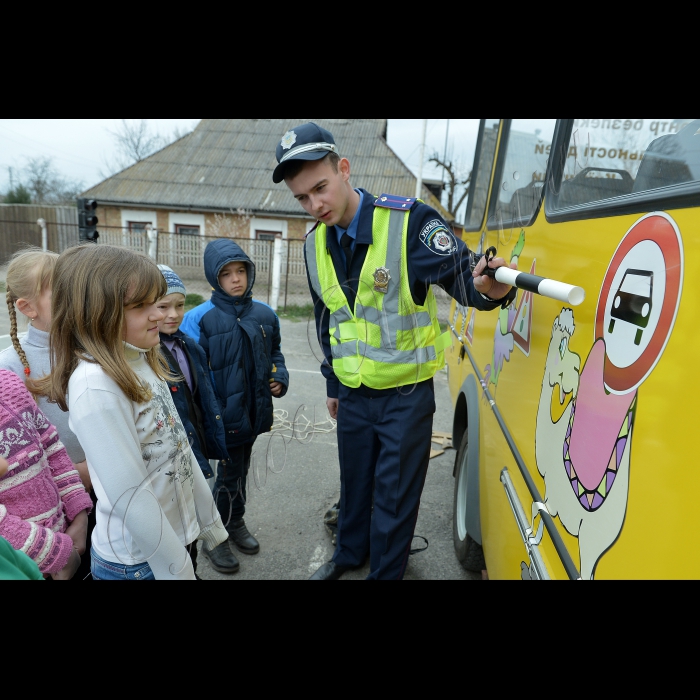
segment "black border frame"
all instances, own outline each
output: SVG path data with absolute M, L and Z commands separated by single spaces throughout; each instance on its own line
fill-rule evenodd
M 558 199 L 558 190 L 561 185 L 570 140 L 575 119 L 560 119 L 558 123 L 550 155 L 549 173 L 545 185 L 548 196 L 545 199 L 545 218 L 550 223 L 555 223 L 602 218 L 632 214 L 639 214 L 657 210 L 669 210 L 696 207 L 700 206 L 700 181 L 679 184 L 658 189 L 634 193 L 560 209 L 556 207 Z

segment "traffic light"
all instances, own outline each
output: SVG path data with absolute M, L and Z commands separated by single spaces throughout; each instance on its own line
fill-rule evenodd
M 99 234 L 96 229 L 98 218 L 95 213 L 97 206 L 97 201 L 83 198 L 78 198 L 77 202 L 79 217 L 79 236 L 81 242 L 90 241 L 96 243 L 99 237 Z

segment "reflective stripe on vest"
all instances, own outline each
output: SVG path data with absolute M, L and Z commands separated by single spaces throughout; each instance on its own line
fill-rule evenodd
M 450 343 L 449 334 L 441 334 L 437 317 L 437 305 L 432 290 L 428 289 L 425 304 L 419 307 L 413 301 L 409 283 L 406 254 L 409 213 L 376 207 L 374 211 L 373 226 L 373 244 L 369 246 L 358 284 L 354 315 L 350 309 L 345 292 L 338 279 L 327 245 L 327 227 L 322 223 L 306 238 L 306 260 L 312 287 L 329 311 L 329 330 L 334 373 L 344 385 L 355 388 L 363 384 L 376 390 L 404 386 L 429 379 L 444 366 L 444 350 Z M 379 267 L 386 267 L 391 277 L 386 294 L 375 290 L 374 273 Z

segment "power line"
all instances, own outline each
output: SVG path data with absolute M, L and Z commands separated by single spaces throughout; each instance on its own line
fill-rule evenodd
M 19 133 L 1 124 L 0 125 L 0 129 L 16 135 L 23 139 L 36 143 L 46 149 L 59 153 L 67 154 L 67 152 L 38 140 Z M 83 167 L 87 165 L 96 166 L 101 165 L 96 161 L 72 154 L 68 154 L 72 158 L 67 158 L 65 156 L 54 156 L 57 158 L 74 164 Z M 21 146 L 26 147 L 22 143 L 7 136 L 3 136 L 8 140 Z M 73 160 L 73 157 L 77 158 L 83 161 L 82 163 Z

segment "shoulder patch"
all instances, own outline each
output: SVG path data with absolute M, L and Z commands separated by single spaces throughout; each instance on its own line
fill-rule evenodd
M 379 207 L 397 210 L 402 210 L 409 211 L 411 208 L 417 200 L 416 198 L 406 198 L 388 194 L 383 194 L 374 201 L 374 206 Z
M 454 235 L 443 221 L 437 219 L 433 219 L 423 227 L 419 236 L 423 244 L 435 254 L 442 256 L 448 256 L 457 252 L 458 248 Z

